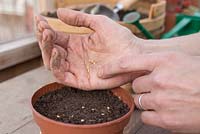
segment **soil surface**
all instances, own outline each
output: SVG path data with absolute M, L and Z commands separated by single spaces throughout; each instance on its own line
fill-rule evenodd
M 77 124 L 94 124 L 106 122 L 119 118 L 126 114 L 130 110 L 128 106 L 124 103 L 116 96 L 110 91 L 109 90 L 93 91 L 85 91 L 72 88 L 64 87 L 62 88 L 57 90 L 46 94 L 42 96 L 38 99 L 34 105 L 34 108 L 41 114 L 51 119 L 62 122 L 66 123 Z

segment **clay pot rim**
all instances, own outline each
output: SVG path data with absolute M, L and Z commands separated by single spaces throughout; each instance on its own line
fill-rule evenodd
M 132 113 L 134 109 L 134 103 L 133 98 L 132 99 L 130 94 L 126 91 L 122 89 L 124 88 L 119 87 L 111 89 L 112 93 L 115 89 L 123 90 L 123 92 L 129 96 L 131 101 L 131 106 L 129 107 L 130 109 L 128 113 L 127 113 L 123 116 L 114 120 L 108 122 L 93 124 L 90 125 L 86 124 L 85 125 L 83 124 L 79 125 L 81 124 L 75 124 L 65 123 L 53 120 L 53 119 L 48 118 L 45 116 L 41 114 L 37 111 L 35 109 L 33 106 L 33 98 L 35 95 L 37 93 L 44 87 L 48 85 L 52 84 L 54 83 L 50 83 L 48 84 L 43 86 L 36 91 L 34 93 L 31 98 L 31 108 L 34 113 L 40 118 L 45 121 L 48 122 L 62 126 L 66 127 L 79 128 L 93 128 L 102 127 L 110 125 L 113 125 L 118 123 L 125 119 L 132 114 Z M 56 83 L 58 82 L 53 82 Z

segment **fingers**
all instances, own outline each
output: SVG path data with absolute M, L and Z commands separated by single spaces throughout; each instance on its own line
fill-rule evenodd
M 50 31 L 52 32 L 49 32 L 51 39 L 54 44 L 57 44 L 64 48 L 66 48 L 70 38 L 70 34 L 67 34 L 62 32 L 56 31 L 51 28 L 48 23 L 44 18 L 40 16 L 36 16 L 37 33 L 37 37 L 40 44 L 41 44 L 42 40 L 44 40 L 43 36 L 43 32 L 46 30 Z
M 65 51 L 61 48 L 57 46 L 57 47 L 53 49 L 51 59 L 50 66 L 51 64 L 51 70 L 53 74 L 59 82 L 68 86 L 74 87 L 78 85 L 77 82 L 75 75 L 73 73 L 69 72 L 69 64 L 66 60 L 66 55 L 67 55 Z
M 51 56 L 51 54 L 53 47 L 52 37 L 50 36 L 52 36 L 51 33 L 52 35 L 51 30 L 50 32 L 47 28 L 43 33 L 43 35 L 42 33 L 43 38 L 41 42 L 39 44 L 41 51 L 45 67 L 49 69 L 50 68 L 49 64 Z
M 47 29 L 50 31 L 52 31 L 52 35 L 51 36 L 53 41 L 54 37 L 56 37 L 54 29 L 53 31 L 52 29 L 47 22 L 48 21 L 39 21 L 37 25 L 37 37 L 39 42 L 41 42 L 43 40 L 43 36 L 42 36 L 44 31 Z
M 58 46 L 57 47 L 53 49 L 50 63 L 51 69 L 52 72 L 58 81 L 68 86 L 75 87 L 73 86 L 77 86 L 77 81 L 75 75 L 73 73 L 69 72 L 69 64 L 66 60 L 66 58 L 67 54 L 65 50 L 64 50 Z
M 162 127 L 163 125 L 162 126 L 162 121 L 159 115 L 159 114 L 154 111 L 144 111 L 143 113 L 142 111 L 141 118 L 143 122 L 144 123 L 150 125 L 157 126 L 158 127 Z
M 153 99 L 154 99 L 152 94 L 150 93 L 147 93 L 143 94 L 139 94 L 132 96 L 134 97 L 134 101 L 137 108 L 145 110 L 154 110 L 155 108 L 155 104 L 152 102 L 154 102 Z M 139 99 L 140 97 L 140 101 L 139 103 Z
M 81 11 L 76 11 L 64 8 L 59 8 L 57 11 L 58 18 L 67 24 L 75 26 L 77 26 L 81 27 L 81 26 L 89 28 L 94 30 L 96 28 L 95 24 L 96 26 L 94 15 L 90 15 L 85 13 L 79 12 Z
M 36 16 L 35 17 L 36 25 L 38 25 L 40 21 L 44 21 L 47 22 L 47 20 L 43 19 L 45 18 L 40 15 Z
M 121 74 L 123 75 L 119 75 L 105 80 L 103 80 L 105 84 L 104 85 L 103 87 L 101 83 L 100 82 L 99 86 L 96 87 L 101 87 L 101 89 L 109 89 L 121 86 L 122 85 L 131 81 L 132 79 L 132 75 L 130 74 Z M 112 86 L 115 85 L 114 87 Z
M 154 91 L 153 82 L 151 75 L 149 74 L 150 75 L 145 75 L 137 78 L 133 81 L 132 85 L 132 89 L 133 89 L 135 93 L 139 94 L 144 93 L 148 93 L 152 91 L 153 89 Z
M 163 57 L 158 54 L 145 54 L 143 55 L 131 55 L 124 57 L 121 58 L 105 65 L 99 68 L 98 75 L 101 78 L 109 78 L 113 76 L 114 75 L 119 74 L 132 72 L 139 71 L 153 71 L 160 63 L 163 59 Z
M 55 35 L 55 33 L 48 24 L 46 20 L 44 18 L 40 16 L 36 16 L 35 19 L 36 19 L 37 31 L 37 37 L 39 42 L 39 46 L 41 50 L 44 63 L 44 64 L 47 69 L 50 69 L 50 60 L 51 54 L 53 47 L 54 42 L 53 42 Z
M 38 39 L 40 43 L 42 39 L 42 32 L 43 32 L 45 28 L 43 24 L 42 26 L 41 23 L 45 23 L 48 24 L 46 20 L 41 16 L 35 16 L 36 24 L 37 34 L 36 32 Z
M 35 20 L 37 32 L 41 32 L 39 31 L 39 27 L 38 26 L 40 21 L 46 21 L 43 17 L 39 16 L 35 16 Z
M 50 63 L 51 70 L 59 70 L 61 72 L 67 72 L 69 69 L 69 65 L 67 61 L 67 52 L 62 48 L 58 46 L 54 46 L 56 47 L 53 49 L 51 58 Z

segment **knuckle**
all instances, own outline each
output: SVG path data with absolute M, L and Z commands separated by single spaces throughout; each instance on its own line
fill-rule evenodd
M 165 76 L 163 75 L 157 74 L 159 75 L 154 75 L 153 78 L 153 82 L 155 86 L 155 87 L 160 88 L 164 88 L 166 84 L 166 80 L 167 80 Z
M 79 26 L 80 25 L 81 25 L 84 20 L 83 16 L 78 14 L 75 18 L 75 25 Z
M 48 28 L 48 24 L 44 21 L 41 21 L 40 23 L 41 27 L 45 29 L 46 28 Z
M 157 88 L 162 87 L 162 82 L 163 84 L 162 80 L 163 78 L 159 75 L 155 75 L 153 78 L 153 82 L 156 88 L 157 87 L 159 87 Z
M 103 15 L 95 15 L 95 19 L 93 19 L 94 22 L 93 23 L 97 25 L 103 26 L 108 22 L 109 18 L 107 16 Z
M 119 63 L 118 63 L 120 68 L 123 69 L 127 69 L 127 71 L 130 67 L 130 63 L 131 61 L 130 56 L 124 56 L 126 57 L 122 57 L 119 59 Z

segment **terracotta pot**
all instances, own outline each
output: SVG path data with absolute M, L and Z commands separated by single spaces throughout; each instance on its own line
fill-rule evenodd
M 134 109 L 134 105 L 133 100 L 129 93 L 121 88 L 117 88 L 112 90 L 113 94 L 120 97 L 124 103 L 125 103 L 129 106 L 130 110 L 129 112 L 122 117 L 115 120 L 109 122 L 96 124 L 88 125 L 84 125 L 68 124 L 60 122 L 55 121 L 44 116 L 39 113 L 33 108 L 33 104 L 37 101 L 38 98 L 47 93 L 51 91 L 53 91 L 59 88 L 63 87 L 63 85 L 56 83 L 51 83 L 41 88 L 37 91 L 36 91 L 32 97 L 31 103 L 33 115 L 36 122 L 40 128 L 42 134 L 123 134 L 123 130 L 124 128 L 128 123 L 131 115 Z

